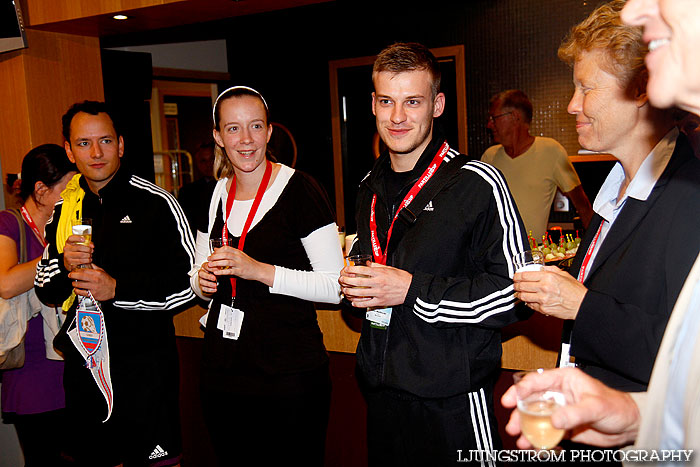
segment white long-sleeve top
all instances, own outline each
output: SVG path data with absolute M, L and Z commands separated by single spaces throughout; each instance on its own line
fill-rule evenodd
M 339 303 L 340 299 L 339 273 L 343 266 L 343 259 L 335 223 L 331 223 L 315 230 L 301 240 L 302 244 L 311 264 L 312 271 L 295 270 L 275 265 L 275 273 L 273 285 L 269 289 L 270 293 L 286 295 L 315 302 Z M 209 209 L 209 222 L 207 232 L 196 231 L 195 263 L 190 273 L 192 290 L 203 299 L 210 300 L 211 296 L 204 294 L 199 286 L 198 271 L 211 253 L 209 245 L 209 239 L 212 227 L 216 218 L 218 207 L 222 202 L 225 207 L 228 194 L 225 187 L 229 179 L 225 178 L 218 181 L 213 194 Z M 252 229 L 276 203 L 294 173 L 294 169 L 282 165 L 273 183 L 266 191 L 250 228 Z M 235 237 L 240 237 L 246 219 L 254 200 L 239 201 L 235 200 L 226 223 L 230 234 Z

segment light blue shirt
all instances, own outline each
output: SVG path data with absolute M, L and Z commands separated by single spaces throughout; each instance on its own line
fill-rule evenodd
M 622 198 L 618 200 L 619 191 L 625 177 L 624 170 L 620 162 L 616 163 L 604 182 L 593 204 L 593 210 L 603 218 L 600 235 L 598 240 L 593 249 L 589 264 L 593 264 L 599 250 L 612 226 L 629 197 L 645 202 L 667 165 L 675 148 L 676 140 L 679 133 L 678 128 L 672 128 L 647 156 L 628 186 Z M 589 266 L 585 272 L 584 281 L 590 270 Z
M 587 278 L 599 250 L 612 226 L 625 204 L 627 199 L 631 197 L 641 201 L 646 201 L 668 163 L 674 150 L 679 132 L 677 128 L 672 128 L 647 156 L 631 181 L 621 199 L 617 200 L 625 175 L 621 162 L 617 162 L 606 178 L 593 204 L 593 210 L 603 218 L 599 237 L 593 248 L 588 264 L 584 273 L 583 282 Z M 570 343 L 562 343 L 558 367 L 574 366 L 570 359 Z

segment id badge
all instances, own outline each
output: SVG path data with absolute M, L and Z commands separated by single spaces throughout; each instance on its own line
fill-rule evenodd
M 240 335 L 244 314 L 241 310 L 222 304 L 219 315 L 217 326 L 223 333 L 223 337 L 229 339 L 237 340 Z
M 366 313 L 366 317 L 370 322 L 373 327 L 381 329 L 385 329 L 389 326 L 392 312 L 392 308 L 375 308 L 369 309 Z
M 575 363 L 571 361 L 570 352 L 570 344 L 566 343 L 561 343 L 561 355 L 559 363 L 559 368 L 572 367 L 576 367 Z

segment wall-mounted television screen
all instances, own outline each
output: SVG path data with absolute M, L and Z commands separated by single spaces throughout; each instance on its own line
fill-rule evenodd
M 0 53 L 19 49 L 27 47 L 26 39 L 22 15 L 20 9 L 19 0 L 0 0 Z

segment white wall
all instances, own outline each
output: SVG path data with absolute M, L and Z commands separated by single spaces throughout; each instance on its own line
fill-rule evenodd
M 228 73 L 228 66 L 225 40 L 213 40 L 209 41 L 189 42 L 113 48 L 117 50 L 152 53 L 152 63 L 154 67 L 216 72 Z

